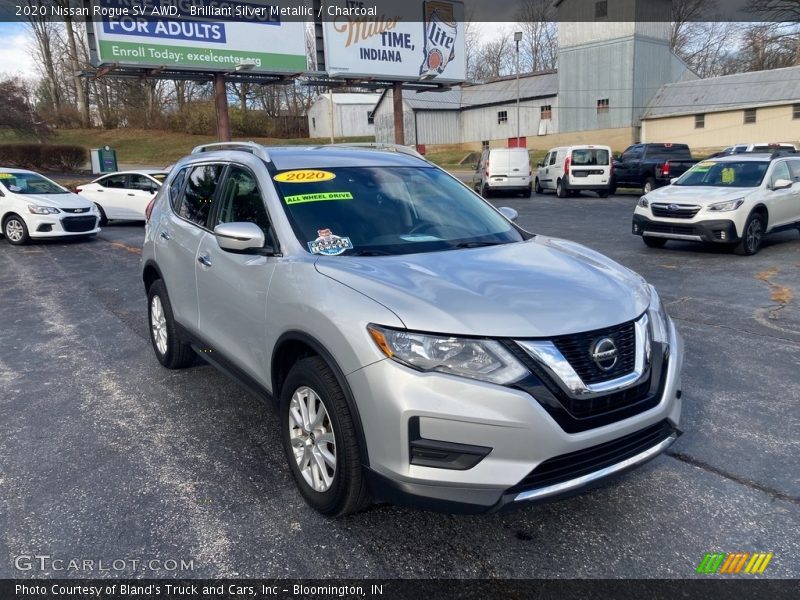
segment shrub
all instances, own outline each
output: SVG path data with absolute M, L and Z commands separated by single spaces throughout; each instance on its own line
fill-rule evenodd
M 72 171 L 82 168 L 88 159 L 88 152 L 86 148 L 74 145 L 64 145 L 30 144 L 24 143 L 22 144 L 0 144 L 0 164 L 5 166 L 27 168 L 35 170 L 57 170 Z

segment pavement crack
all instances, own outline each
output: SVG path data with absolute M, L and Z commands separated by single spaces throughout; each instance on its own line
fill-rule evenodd
M 682 452 L 667 450 L 667 455 L 680 461 L 725 478 L 741 485 L 761 492 L 769 495 L 776 499 L 800 505 L 800 497 L 791 495 L 769 486 L 764 485 L 747 478 L 735 475 L 701 460 Z

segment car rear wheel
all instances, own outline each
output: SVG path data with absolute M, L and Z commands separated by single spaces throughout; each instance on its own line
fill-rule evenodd
M 535 190 L 537 194 L 543 194 L 544 190 L 540 183 L 539 179 L 537 177 L 535 180 Z
M 99 204 L 95 203 L 95 207 L 96 207 L 100 215 L 100 217 L 98 225 L 101 227 L 107 226 L 108 220 L 105 213 L 103 209 Z
M 3 232 L 10 244 L 17 245 L 25 245 L 30 239 L 27 227 L 23 219 L 16 214 L 12 214 L 6 218 L 3 227 Z
M 148 311 L 150 335 L 152 345 L 157 358 L 164 367 L 171 369 L 178 369 L 187 367 L 193 362 L 195 355 L 190 345 L 184 342 L 180 337 L 165 286 L 161 280 L 157 280 L 150 287 L 148 291 Z
M 646 246 L 653 248 L 663 248 L 668 240 L 664 238 L 659 238 L 647 236 L 642 236 L 643 241 Z
M 602 198 L 608 198 L 609 196 L 609 192 L 607 191 L 601 191 L 597 192 L 599 197 Z
M 558 179 L 556 186 L 556 193 L 559 198 L 564 198 L 568 197 L 569 193 L 564 184 L 563 184 L 561 179 Z
M 488 198 L 490 195 L 490 190 L 488 185 L 484 184 L 481 190 L 481 196 L 484 198 Z
M 743 236 L 739 244 L 734 250 L 739 254 L 748 256 L 756 254 L 759 251 L 762 241 L 765 229 L 763 216 L 760 212 L 755 212 L 750 214 L 745 224 Z
M 280 420 L 283 442 L 290 469 L 301 494 L 308 504 L 325 516 L 342 516 L 359 511 L 369 504 L 369 497 L 361 465 L 359 446 L 354 424 L 343 391 L 330 367 L 321 357 L 313 356 L 299 361 L 292 367 L 282 387 L 280 402 Z

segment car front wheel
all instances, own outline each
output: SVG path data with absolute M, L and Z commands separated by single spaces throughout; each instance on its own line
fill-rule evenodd
M 358 442 L 353 421 L 342 389 L 329 365 L 318 356 L 301 359 L 291 369 L 282 387 L 280 402 L 280 420 L 283 442 L 290 469 L 301 494 L 309 505 L 326 516 L 337 517 L 357 512 L 369 504 L 369 498 L 362 470 Z
M 3 227 L 3 232 L 8 241 L 14 245 L 25 245 L 30 239 L 27 227 L 23 219 L 15 214 L 12 214 L 6 218 Z
M 745 224 L 743 236 L 739 244 L 735 249 L 738 254 L 749 256 L 755 254 L 759 251 L 762 241 L 765 228 L 762 213 L 754 212 L 748 218 Z
M 663 248 L 668 240 L 664 238 L 659 238 L 647 236 L 642 236 L 643 241 L 645 245 L 651 248 Z
M 559 178 L 556 185 L 556 193 L 559 198 L 565 198 L 569 196 L 569 192 L 566 188 L 564 183 Z

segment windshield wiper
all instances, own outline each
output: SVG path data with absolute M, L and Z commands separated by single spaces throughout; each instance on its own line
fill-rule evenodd
M 385 251 L 375 250 L 356 250 L 349 253 L 345 256 L 387 256 L 392 254 Z
M 502 245 L 509 243 L 504 241 L 471 241 L 469 242 L 462 242 L 454 245 L 453 248 L 473 248 L 489 246 Z

